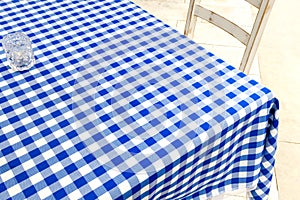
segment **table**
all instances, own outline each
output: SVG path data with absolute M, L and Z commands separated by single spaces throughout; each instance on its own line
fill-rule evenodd
M 93 0 L 89 1 L 61 0 L 24 1 L 20 0 L 5 0 L 0 3 L 1 7 L 0 24 L 1 39 L 10 32 L 21 31 L 25 33 L 32 39 L 36 61 L 35 67 L 25 72 L 14 72 L 7 67 L 4 51 L 0 50 L 0 183 L 0 199 L 177 199 L 206 199 L 232 190 L 248 189 L 249 199 L 266 199 L 268 195 L 275 161 L 279 103 L 270 90 L 255 81 L 127 0 Z

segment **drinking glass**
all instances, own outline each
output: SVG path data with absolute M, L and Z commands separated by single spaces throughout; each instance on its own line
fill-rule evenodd
M 22 71 L 27 70 L 33 66 L 35 62 L 34 56 L 30 39 L 27 35 L 21 32 L 16 32 L 7 35 L 3 38 L 2 43 L 6 56 L 8 63 L 11 68 L 16 71 Z

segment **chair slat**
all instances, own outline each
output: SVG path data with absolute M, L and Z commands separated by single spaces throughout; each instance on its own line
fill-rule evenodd
M 248 43 L 250 35 L 244 30 L 234 23 L 227 19 L 214 12 L 203 7 L 199 5 L 196 5 L 194 15 L 195 15 L 217 26 L 225 31 L 237 39 L 242 43 L 245 45 Z
M 259 9 L 261 5 L 262 1 L 263 0 L 244 0 L 246 1 L 255 7 Z
M 223 30 L 231 35 L 242 43 L 246 46 L 239 69 L 246 73 L 249 73 L 255 55 L 269 16 L 271 10 L 275 0 L 244 0 L 258 9 L 258 12 L 250 34 L 242 28 L 231 21 L 214 12 L 203 7 L 196 3 L 195 0 L 190 0 L 190 3 L 186 23 L 184 34 L 189 37 L 193 38 L 194 31 L 196 24 L 196 20 L 198 17 L 203 19 Z
M 256 20 L 254 24 L 251 32 L 251 36 L 247 45 L 242 59 L 241 64 L 239 69 L 245 73 L 249 73 L 251 66 L 257 50 L 259 44 L 269 17 L 272 8 L 274 4 L 274 0 L 264 0 L 261 5 L 260 9 L 257 15 L 257 19 L 262 19 L 260 20 Z

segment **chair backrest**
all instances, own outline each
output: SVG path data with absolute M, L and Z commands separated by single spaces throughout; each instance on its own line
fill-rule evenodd
M 250 69 L 258 47 L 261 38 L 269 16 L 272 7 L 274 3 L 274 0 L 243 0 L 250 4 L 258 9 L 258 11 L 254 23 L 252 27 L 252 31 L 249 33 L 242 28 L 226 18 L 208 9 L 203 7 L 195 2 L 195 0 L 190 0 L 184 33 L 187 37 L 193 37 L 197 16 L 208 22 L 222 29 L 230 34 L 237 39 L 246 46 L 239 69 L 247 74 L 248 74 Z

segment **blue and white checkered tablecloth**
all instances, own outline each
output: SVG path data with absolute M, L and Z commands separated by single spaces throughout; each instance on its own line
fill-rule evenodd
M 5 0 L 0 2 L 0 38 L 9 33 L 19 31 L 26 33 L 32 39 L 36 63 L 29 71 L 15 72 L 9 69 L 3 49 L 0 50 L 0 199 L 173 199 L 204 199 L 234 190 L 248 189 L 250 199 L 266 199 L 268 195 L 274 167 L 278 124 L 278 101 L 269 90 L 196 44 L 127 0 L 93 0 L 89 1 L 61 0 L 24 1 L 20 0 Z

